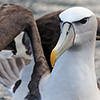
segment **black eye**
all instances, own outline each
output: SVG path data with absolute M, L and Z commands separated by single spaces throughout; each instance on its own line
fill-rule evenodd
M 85 24 L 87 22 L 87 18 L 85 18 L 79 21 L 78 22 L 82 24 Z

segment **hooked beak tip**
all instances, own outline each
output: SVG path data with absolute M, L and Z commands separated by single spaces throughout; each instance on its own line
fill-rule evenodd
M 50 60 L 51 62 L 51 66 L 53 67 L 57 59 L 56 54 L 57 53 L 55 49 L 51 52 Z

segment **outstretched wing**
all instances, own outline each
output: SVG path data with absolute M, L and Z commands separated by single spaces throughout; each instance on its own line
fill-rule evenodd
M 20 77 L 19 77 L 21 69 L 26 65 L 28 65 L 30 62 L 30 60 L 23 57 L 18 57 L 13 55 L 12 51 L 8 50 L 2 50 L 0 53 L 0 83 L 4 85 L 7 89 L 9 91 L 14 88 L 11 87 L 13 87 L 16 81 L 20 79 Z M 10 94 L 12 94 L 11 92 Z

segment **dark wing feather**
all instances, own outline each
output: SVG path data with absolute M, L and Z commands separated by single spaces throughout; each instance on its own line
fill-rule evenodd
M 56 11 L 58 12 L 54 12 L 46 15 L 36 20 L 36 21 L 39 31 L 41 39 L 44 52 L 46 59 L 50 67 L 51 70 L 52 68 L 50 62 L 50 55 L 52 50 L 55 46 L 57 42 L 60 35 L 60 21 L 58 15 L 59 17 L 59 14 L 63 11 Z
M 5 48 L 3 49 L 7 50 L 11 50 L 15 55 L 17 53 L 16 44 L 15 40 L 14 40 Z
M 100 40 L 100 18 L 97 17 L 98 26 L 97 33 L 96 40 Z

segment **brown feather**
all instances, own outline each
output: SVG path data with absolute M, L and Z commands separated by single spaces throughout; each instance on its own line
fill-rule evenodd
M 0 50 L 4 49 L 15 37 L 23 31 L 25 31 L 28 35 L 30 38 L 32 45 L 32 51 L 34 52 L 33 54 L 35 62 L 35 66 L 36 66 L 33 71 L 34 77 L 38 77 L 34 79 L 32 77 L 32 79 L 34 82 L 36 86 L 32 88 L 28 88 L 30 89 L 30 91 L 34 89 L 34 92 L 35 90 L 37 94 L 32 94 L 35 100 L 35 98 L 36 98 L 40 98 L 39 90 L 37 86 L 38 86 L 39 82 L 39 81 L 42 76 L 48 69 L 49 72 L 49 68 L 46 60 L 42 49 L 41 42 L 39 35 L 38 29 L 35 22 L 33 15 L 33 13 L 29 10 L 21 6 L 13 4 L 7 5 L 8 4 L 1 6 L 0 9 Z M 41 70 L 43 71 L 40 71 Z M 38 94 L 38 97 L 37 96 Z

